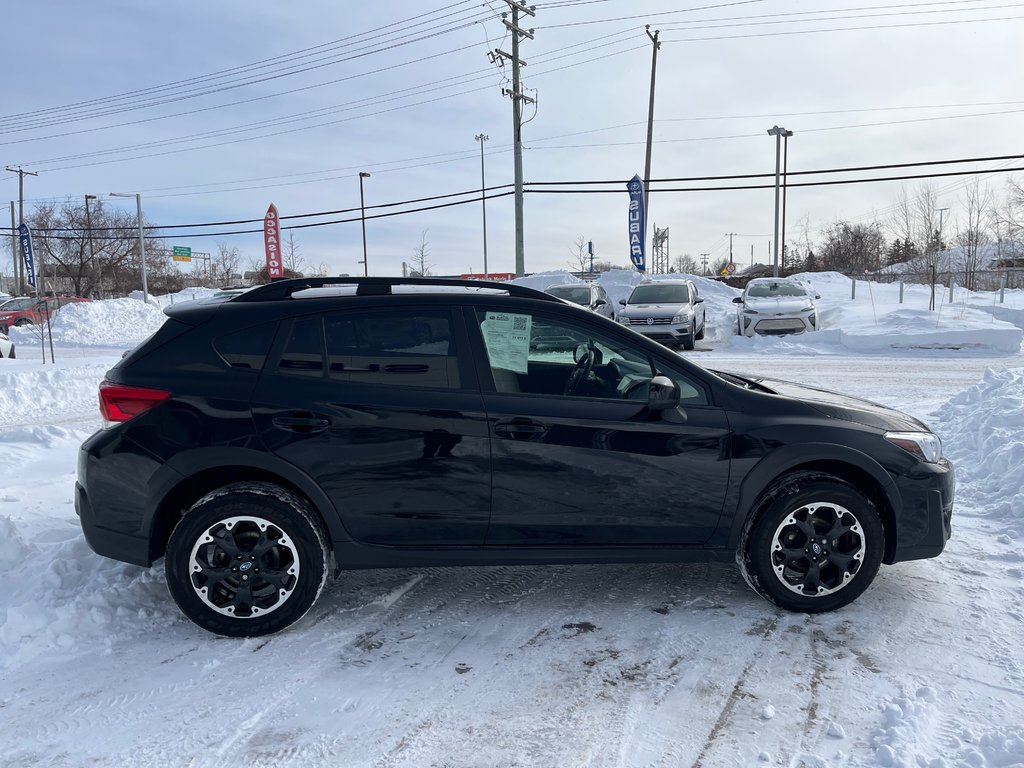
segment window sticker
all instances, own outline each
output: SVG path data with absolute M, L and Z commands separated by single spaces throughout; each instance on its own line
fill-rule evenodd
M 501 368 L 524 374 L 528 373 L 528 359 L 532 320 L 530 315 L 499 312 L 487 312 L 481 327 L 492 368 Z

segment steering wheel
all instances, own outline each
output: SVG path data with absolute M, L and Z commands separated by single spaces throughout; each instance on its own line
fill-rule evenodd
M 577 362 L 566 384 L 563 394 L 568 395 L 575 394 L 578 387 L 588 379 L 594 365 L 596 357 L 596 352 L 594 348 L 588 346 Z

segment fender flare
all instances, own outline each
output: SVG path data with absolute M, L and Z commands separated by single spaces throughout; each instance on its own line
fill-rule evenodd
M 783 446 L 774 450 L 759 461 L 743 479 L 729 532 L 728 546 L 734 550 L 738 545 L 743 528 L 757 499 L 775 478 L 799 467 L 822 462 L 837 462 L 846 464 L 869 475 L 880 487 L 894 514 L 894 519 L 899 520 L 902 504 L 902 498 L 893 479 L 880 464 L 867 454 L 846 446 L 829 443 L 801 443 Z

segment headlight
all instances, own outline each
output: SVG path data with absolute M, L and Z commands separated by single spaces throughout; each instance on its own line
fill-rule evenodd
M 757 311 L 752 309 L 746 308 L 743 309 L 743 314 L 746 314 L 753 315 L 757 314 Z
M 803 312 L 810 312 L 814 311 L 815 308 L 813 304 L 805 307 L 800 310 Z
M 920 460 L 929 463 L 937 463 L 942 457 L 941 440 L 931 432 L 887 432 L 884 436 L 886 440 L 903 449 Z
M 690 318 L 688 311 L 674 316 L 672 320 L 673 324 L 681 324 L 689 322 Z
M 619 314 L 616 319 L 621 324 L 626 325 L 630 325 L 630 318 L 624 314 Z

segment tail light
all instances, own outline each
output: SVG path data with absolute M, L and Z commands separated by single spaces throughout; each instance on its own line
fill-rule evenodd
M 151 388 L 119 385 L 108 381 L 104 381 L 100 384 L 99 393 L 100 409 L 104 419 L 111 422 L 125 422 L 146 411 L 170 397 L 170 392 Z

